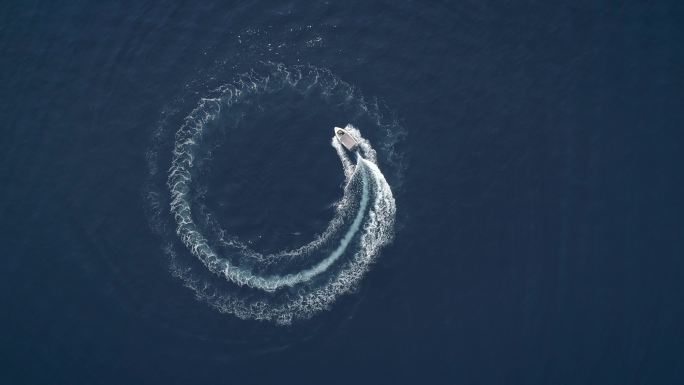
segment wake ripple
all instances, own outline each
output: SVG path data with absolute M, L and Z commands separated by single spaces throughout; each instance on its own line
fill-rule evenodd
M 392 240 L 396 210 L 395 199 L 385 177 L 377 165 L 377 153 L 357 128 L 350 125 L 346 127 L 360 142 L 354 160 L 334 137 L 330 142 L 339 157 L 346 180 L 342 197 L 336 206 L 336 212 L 325 231 L 303 246 L 266 255 L 255 251 L 233 234 L 222 237 L 223 244 L 235 252 L 223 256 L 211 243 L 196 220 L 199 213 L 194 209 L 192 187 L 197 169 L 202 166 L 197 157 L 206 143 L 206 128 L 222 116 L 222 112 L 229 111 L 254 95 L 264 95 L 285 89 L 301 93 L 317 91 L 325 95 L 342 94 L 348 103 L 355 103 L 368 114 L 369 108 L 352 87 L 336 78 L 328 71 L 309 66 L 289 68 L 282 65 L 268 64 L 270 71 L 265 77 L 254 73 L 244 74 L 233 83 L 219 87 L 214 97 L 202 99 L 175 133 L 169 170 L 166 179 L 169 212 L 173 218 L 176 236 L 184 246 L 209 272 L 224 279 L 226 287 L 217 287 L 213 280 L 203 278 L 197 268 L 182 262 L 172 240 L 167 240 L 164 248 L 171 261 L 172 272 L 201 298 L 221 311 L 246 319 L 268 320 L 283 324 L 307 317 L 327 308 L 342 294 L 350 291 L 356 286 L 377 256 L 380 249 Z M 162 193 L 151 188 L 147 196 L 151 209 L 153 228 L 164 233 Z M 151 176 L 158 174 L 159 155 L 154 148 L 148 154 Z M 293 259 L 311 261 L 306 266 L 292 265 Z M 264 265 L 271 269 L 264 274 Z

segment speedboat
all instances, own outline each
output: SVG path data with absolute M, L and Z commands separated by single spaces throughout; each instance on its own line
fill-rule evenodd
M 338 127 L 334 127 L 334 132 L 336 137 L 342 145 L 343 144 L 349 151 L 353 151 L 358 145 L 358 142 L 349 132 L 342 128 Z

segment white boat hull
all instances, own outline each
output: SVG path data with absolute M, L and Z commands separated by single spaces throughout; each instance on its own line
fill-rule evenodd
M 335 136 L 340 143 L 346 148 L 350 151 L 354 150 L 358 145 L 358 141 L 347 131 L 342 128 L 334 127 Z

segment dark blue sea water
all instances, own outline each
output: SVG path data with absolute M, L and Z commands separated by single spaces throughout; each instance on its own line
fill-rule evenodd
M 0 7 L 0 257 L 0 383 L 7 384 L 652 384 L 684 384 L 684 258 L 682 130 L 684 123 L 684 7 L 680 1 L 640 2 L 550 1 L 350 2 L 191 2 L 5 1 Z M 238 272 L 273 277 L 307 270 L 335 251 L 358 213 L 360 222 L 343 254 L 316 276 L 272 292 L 237 283 L 203 265 L 199 257 L 215 251 Z M 351 123 L 376 151 L 379 174 L 363 165 L 347 180 L 331 142 L 333 127 Z M 316 250 L 277 257 L 319 238 L 337 217 L 342 222 Z M 396 203 L 396 214 L 373 206 L 391 193 L 380 189 L 383 176 Z M 189 217 L 198 233 L 185 239 L 178 233 Z M 263 265 L 254 255 L 276 254 L 276 263 Z M 194 127 L 202 130 L 198 137 L 183 135 Z

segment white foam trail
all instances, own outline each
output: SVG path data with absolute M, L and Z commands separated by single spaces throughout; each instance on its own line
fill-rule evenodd
M 238 251 L 229 258 L 221 256 L 212 247 L 193 217 L 193 197 L 191 193 L 194 170 L 202 164 L 195 162 L 200 153 L 205 128 L 221 114 L 254 95 L 264 95 L 284 89 L 305 93 L 317 90 L 325 97 L 343 96 L 346 103 L 356 103 L 357 108 L 380 122 L 381 117 L 372 115 L 372 106 L 368 106 L 352 87 L 333 76 L 329 71 L 307 66 L 288 68 L 282 65 L 272 65 L 272 71 L 268 76 L 258 77 L 250 73 L 240 76 L 233 84 L 218 88 L 219 97 L 202 99 L 196 108 L 189 114 L 176 134 L 171 165 L 166 182 L 170 192 L 170 211 L 175 221 L 176 234 L 188 250 L 210 271 L 225 278 L 229 283 L 256 291 L 248 296 L 240 296 L 238 291 L 224 290 L 209 283 L 195 269 L 183 265 L 171 243 L 167 243 L 165 250 L 171 261 L 173 272 L 201 298 L 222 311 L 243 318 L 270 320 L 286 324 L 297 318 L 305 318 L 328 307 L 339 295 L 353 289 L 373 262 L 380 248 L 392 240 L 396 208 L 390 187 L 377 166 L 376 152 L 355 126 L 347 125 L 346 129 L 360 142 L 354 162 L 334 137 L 331 143 L 340 159 L 346 181 L 342 198 L 336 207 L 336 213 L 324 232 L 307 244 L 295 249 L 264 255 L 252 250 L 244 243 L 220 230 L 220 243 Z M 290 258 L 301 257 L 307 266 L 289 274 L 261 274 L 249 267 L 255 264 L 273 264 L 282 270 L 291 270 Z M 154 220 L 161 221 L 158 192 L 149 192 L 148 197 Z M 334 249 L 321 256 L 322 246 L 334 244 Z M 153 163 L 150 175 L 156 175 L 158 167 Z M 283 288 L 297 288 L 292 292 L 283 292 Z M 156 224 L 160 231 L 166 226 Z M 154 156 L 147 161 L 154 163 Z
M 223 313 L 229 313 L 243 319 L 270 320 L 282 324 L 290 324 L 294 318 L 307 318 L 316 313 L 329 307 L 339 295 L 349 292 L 357 285 L 375 259 L 380 248 L 392 240 L 393 235 L 394 219 L 396 211 L 395 201 L 390 188 L 382 174 L 375 164 L 364 160 L 365 165 L 370 173 L 376 195 L 363 227 L 359 248 L 355 251 L 352 259 L 325 285 L 300 294 L 291 300 L 283 303 L 270 303 L 266 301 L 251 302 L 229 292 L 218 292 L 204 281 L 195 277 L 190 268 L 180 266 L 176 262 L 176 256 L 174 250 L 168 250 L 171 260 L 173 274 L 182 279 L 185 285 L 196 293 L 197 297 L 207 302 Z

